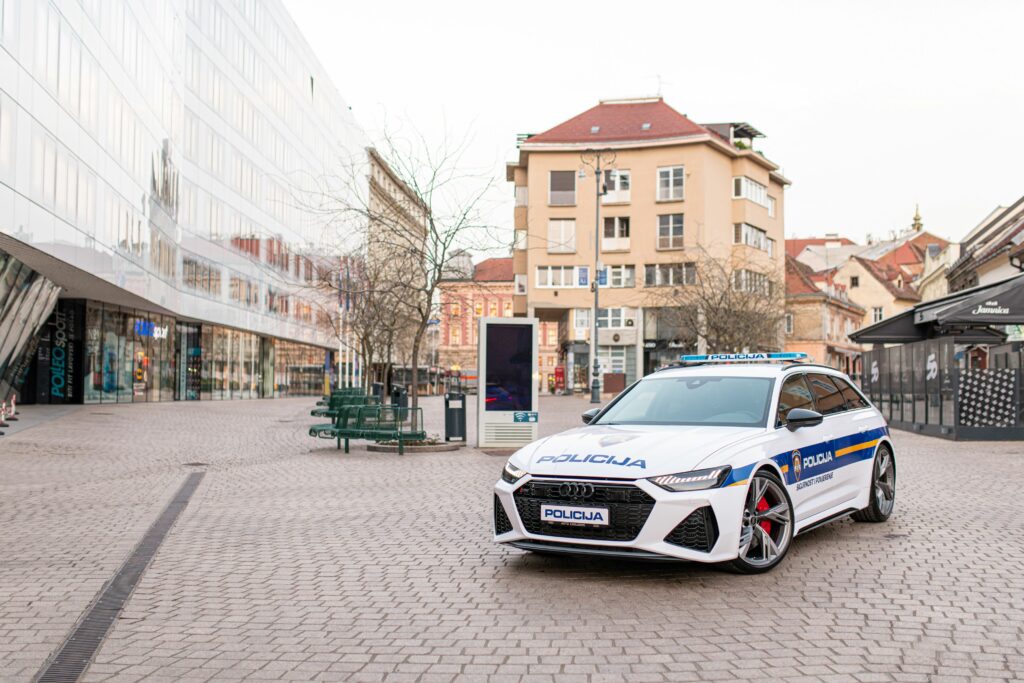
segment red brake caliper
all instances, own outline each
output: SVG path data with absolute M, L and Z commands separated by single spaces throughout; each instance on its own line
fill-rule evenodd
M 755 507 L 758 512 L 763 512 L 769 509 L 770 506 L 765 497 L 762 497 Z M 766 533 L 770 533 L 771 529 L 771 522 L 767 520 L 763 520 L 758 524 Z

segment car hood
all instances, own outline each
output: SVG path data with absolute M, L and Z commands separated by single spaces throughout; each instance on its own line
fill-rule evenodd
M 765 432 L 760 428 L 703 426 L 595 425 L 570 430 L 538 441 L 514 455 L 513 462 L 533 475 L 626 478 L 633 479 L 692 470 L 716 451 L 742 440 Z M 704 466 L 714 466 L 713 461 Z

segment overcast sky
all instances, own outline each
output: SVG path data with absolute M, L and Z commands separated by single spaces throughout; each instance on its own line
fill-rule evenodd
M 607 98 L 662 94 L 668 103 L 697 122 L 748 121 L 768 136 L 758 144 L 794 184 L 786 191 L 786 237 L 841 233 L 858 241 L 909 225 L 917 202 L 927 230 L 958 240 L 996 205 L 1006 205 L 1024 193 L 1024 52 L 1021 48 L 1024 2 L 1017 0 L 807 2 L 621 2 L 468 2 L 283 0 L 360 123 L 373 139 L 386 119 L 390 127 L 412 121 L 425 136 L 472 135 L 466 164 L 493 170 L 497 184 L 490 220 L 512 230 L 512 189 L 504 180 L 504 162 L 515 158 L 515 134 L 541 132 Z

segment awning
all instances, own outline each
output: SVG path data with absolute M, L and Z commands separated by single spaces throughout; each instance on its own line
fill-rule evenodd
M 1005 341 L 1005 333 L 990 326 L 1024 324 L 1024 274 L 1007 280 L 962 291 L 931 301 L 921 303 L 908 310 L 852 333 L 850 339 L 859 343 L 903 343 L 951 336 L 959 343 L 997 344 Z

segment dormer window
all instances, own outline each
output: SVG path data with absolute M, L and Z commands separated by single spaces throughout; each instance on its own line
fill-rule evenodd
M 641 125 L 641 130 L 646 131 L 651 129 L 651 124 L 648 122 L 646 122 Z
M 590 130 L 591 134 L 597 134 L 600 130 L 600 126 L 592 126 Z

